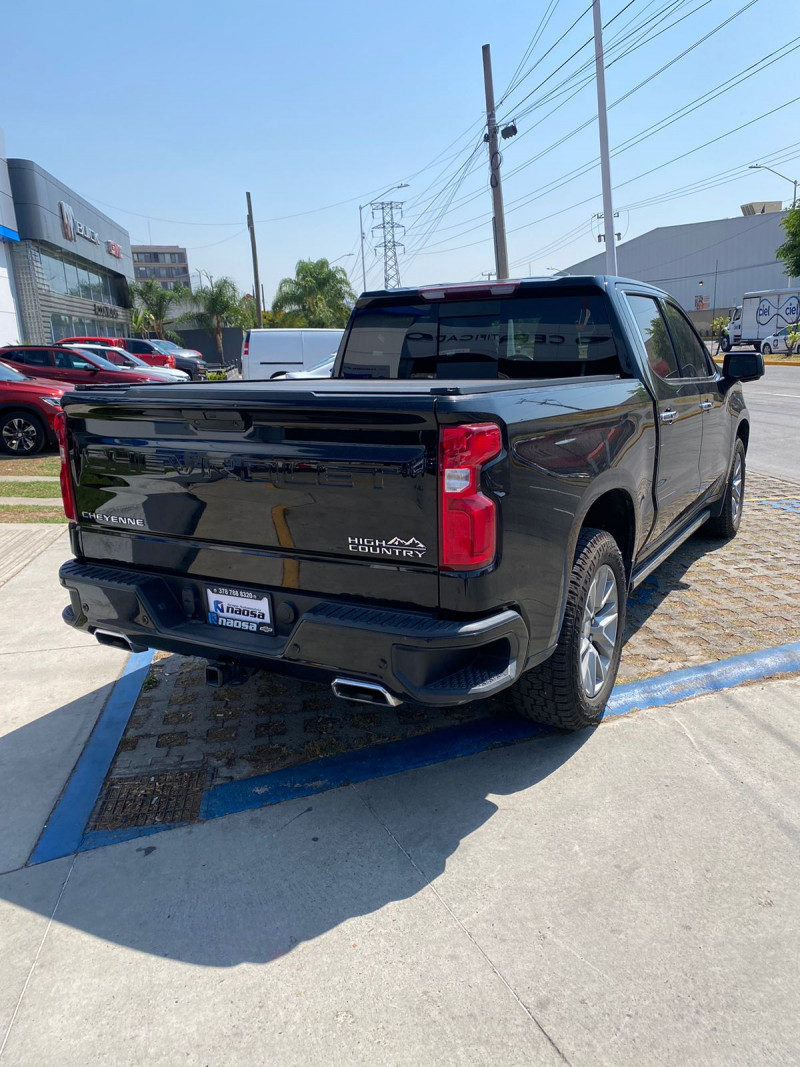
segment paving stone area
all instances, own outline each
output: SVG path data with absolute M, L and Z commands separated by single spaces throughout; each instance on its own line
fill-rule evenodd
M 211 689 L 204 684 L 204 661 L 159 653 L 129 722 L 95 812 L 91 828 L 113 828 L 195 819 L 200 788 L 271 771 L 325 757 L 417 735 L 504 711 L 486 702 L 448 710 L 406 705 L 384 712 L 335 699 L 328 687 L 264 673 L 255 674 L 243 685 Z M 748 480 L 747 501 L 740 534 L 729 544 L 694 536 L 635 592 L 629 601 L 627 635 L 619 681 L 627 682 L 800 639 L 800 587 L 794 553 L 800 510 L 800 486 L 752 474 Z M 182 800 L 169 799 L 182 782 Z

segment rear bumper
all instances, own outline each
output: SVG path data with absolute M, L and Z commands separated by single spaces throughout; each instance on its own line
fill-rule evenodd
M 436 705 L 455 705 L 489 697 L 512 684 L 523 670 L 528 648 L 528 631 L 521 616 L 511 609 L 470 620 L 442 619 L 430 614 L 378 609 L 301 595 L 291 595 L 291 602 L 281 590 L 264 590 L 272 595 L 276 632 L 268 636 L 210 626 L 205 620 L 205 584 L 187 576 L 172 576 L 70 560 L 60 570 L 60 582 L 70 593 L 70 604 L 63 613 L 68 625 L 93 633 L 98 629 L 125 636 L 134 649 L 150 647 L 224 663 L 236 663 L 328 682 L 341 678 L 380 685 L 398 699 Z

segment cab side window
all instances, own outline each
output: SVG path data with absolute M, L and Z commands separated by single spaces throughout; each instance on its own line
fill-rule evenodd
M 683 378 L 711 377 L 713 374 L 706 349 L 683 312 L 671 302 L 665 302 L 664 311 L 675 348 L 677 352 Z
M 636 294 L 627 294 L 627 299 L 632 310 L 643 341 L 650 369 L 660 378 L 666 380 L 679 379 L 681 372 L 667 327 L 657 301 L 653 297 Z
M 89 370 L 93 366 L 79 355 L 69 351 L 59 351 L 56 355 L 56 366 L 63 369 L 78 370 Z
M 45 349 L 31 349 L 26 351 L 24 360 L 26 365 L 34 367 L 48 367 L 52 366 L 52 361 L 49 352 Z

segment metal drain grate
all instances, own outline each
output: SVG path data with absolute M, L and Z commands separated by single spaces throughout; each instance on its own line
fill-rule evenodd
M 109 830 L 197 821 L 206 777 L 204 772 L 168 772 L 155 775 L 108 779 L 89 824 L 88 830 Z

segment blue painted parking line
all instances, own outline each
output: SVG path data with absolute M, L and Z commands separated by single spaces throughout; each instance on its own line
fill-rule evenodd
M 661 706 L 705 694 L 733 687 L 744 682 L 768 678 L 774 675 L 800 671 L 800 641 L 744 654 L 714 663 L 667 673 L 656 677 L 615 687 L 604 712 L 604 719 L 627 714 L 633 710 Z
M 68 855 L 78 850 L 94 806 L 139 694 L 154 654 L 152 649 L 131 655 L 113 689 L 60 799 L 50 817 L 29 860 L 29 864 L 37 864 Z
M 317 794 L 351 783 L 371 780 L 555 733 L 552 729 L 522 719 L 495 717 L 471 722 L 402 741 L 388 743 L 213 787 L 203 793 L 199 819 L 207 820 Z M 86 832 L 85 829 L 152 659 L 152 651 L 131 656 L 57 805 L 29 862 L 36 863 L 188 825 L 184 823 Z M 750 681 L 800 671 L 800 641 L 615 687 L 604 714 L 604 720 L 722 690 Z
M 535 738 L 555 731 L 529 721 L 512 717 L 480 720 L 438 730 L 429 734 L 313 761 L 309 763 L 214 787 L 204 793 L 200 810 L 200 819 L 209 819 L 311 795 L 347 784 L 375 779 L 480 752 L 490 748 Z

